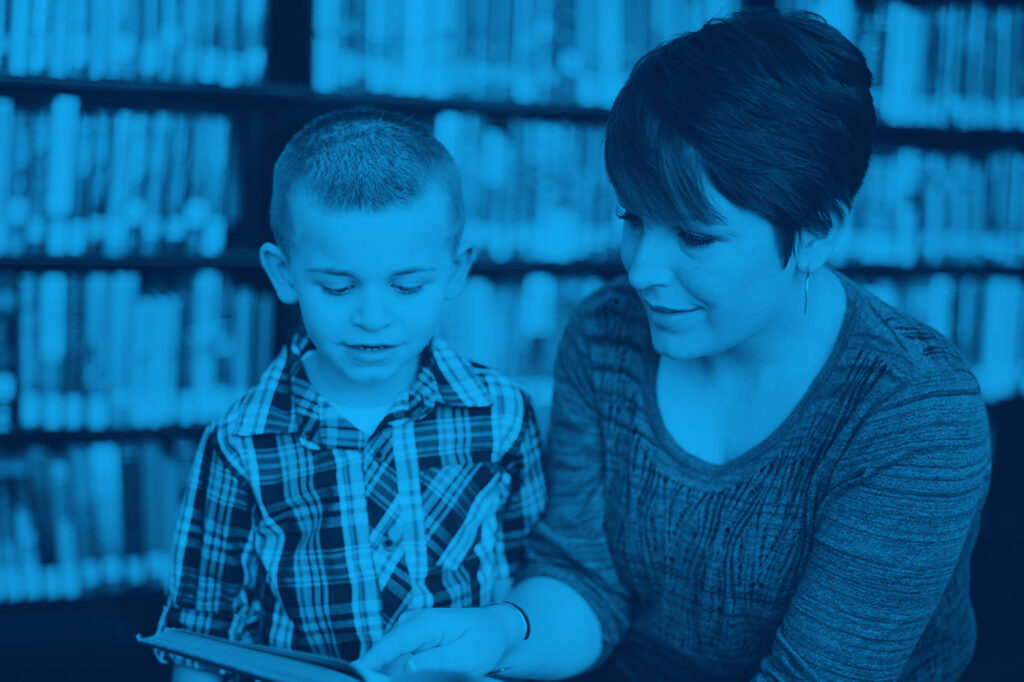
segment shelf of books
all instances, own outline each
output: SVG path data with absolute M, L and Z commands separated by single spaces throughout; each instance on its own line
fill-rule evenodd
M 874 89 L 875 103 L 884 121 L 894 126 L 965 130 L 1024 131 L 1024 82 L 1020 70 L 1024 7 L 1014 0 L 914 2 L 875 0 L 783 0 L 775 4 L 784 8 L 797 7 L 818 12 L 861 47 L 875 76 Z
M 292 51 L 310 50 L 307 82 L 267 82 L 278 56 L 267 50 L 268 2 L 255 0 L 117 2 L 49 0 L 52 13 L 27 0 L 8 0 L 0 21 L 0 319 L 0 602 L 65 599 L 162 580 L 167 568 L 169 541 L 189 459 L 202 426 L 253 383 L 289 332 L 294 315 L 278 308 L 256 261 L 256 246 L 266 235 L 270 165 L 286 139 L 308 118 L 331 107 L 372 103 L 428 117 L 460 166 L 465 186 L 469 238 L 479 246 L 480 260 L 460 299 L 446 310 L 441 334 L 466 356 L 522 379 L 546 421 L 555 348 L 562 326 L 579 300 L 619 273 L 614 196 L 603 172 L 601 119 L 634 60 L 655 43 L 736 8 L 737 2 L 519 0 L 514 3 L 410 0 L 379 2 L 314 0 L 305 6 L 313 24 L 287 43 Z M 1024 13 L 994 5 L 959 5 L 953 16 L 986 30 L 981 68 L 992 88 L 962 92 L 949 75 L 924 77 L 891 54 L 904 49 L 886 26 L 916 26 L 925 44 L 951 20 L 949 9 L 881 3 L 838 3 L 831 13 L 858 37 L 879 76 L 878 107 L 887 126 L 836 253 L 835 264 L 954 340 L 977 371 L 987 400 L 994 403 L 1024 393 L 1024 133 L 1019 117 L 1023 79 L 1003 67 L 1024 47 Z M 962 75 L 974 40 L 946 34 L 943 50 L 957 50 Z M 934 93 L 923 108 L 892 103 L 899 91 Z M 981 96 L 984 115 L 955 113 Z M 1009 16 L 1011 48 L 997 43 Z
M 470 0 L 399 0 L 395 2 L 334 2 L 330 0 L 312 0 L 310 85 L 315 92 L 374 92 L 414 98 L 440 99 L 459 98 L 520 104 L 556 104 L 589 107 L 608 107 L 633 64 L 644 52 L 673 34 L 696 29 L 708 18 L 732 12 L 742 4 L 737 0 L 695 0 L 687 3 L 670 0 L 575 2 L 556 0 L 522 0 L 515 2 L 474 2 Z
M 783 9 L 798 8 L 816 11 L 862 48 L 874 76 L 873 94 L 883 127 L 868 173 L 834 257 L 834 263 L 847 266 L 879 296 L 933 326 L 956 343 L 974 369 L 987 401 L 993 403 L 1024 395 L 1024 191 L 1024 78 L 1018 66 L 1024 53 L 1024 8 L 1014 2 L 905 2 L 898 0 L 783 0 L 775 4 Z
M 6 0 L 0 13 L 0 73 L 15 77 L 39 77 L 213 85 L 233 88 L 262 81 L 267 67 L 265 28 L 268 6 L 266 0 L 219 0 L 210 3 L 198 0 L 121 2 L 106 0 Z
M 268 65 L 266 0 L 116 2 L 109 0 L 4 0 L 0 10 L 0 435 L 0 603 L 68 600 L 161 584 L 168 571 L 171 539 L 187 470 L 202 426 L 255 381 L 272 356 L 278 318 L 273 294 L 255 276 L 255 251 L 238 226 L 245 223 L 248 183 L 242 171 L 258 157 L 249 153 L 250 105 L 269 97 L 261 88 Z
M 120 441 L 108 440 L 54 447 L 33 444 L 22 449 L 17 458 L 0 458 L 0 603 L 67 600 L 94 593 L 159 583 L 166 575 L 177 510 L 195 440 L 191 439 Z

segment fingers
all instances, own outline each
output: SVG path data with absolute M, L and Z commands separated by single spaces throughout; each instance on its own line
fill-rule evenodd
M 435 648 L 412 655 L 406 663 L 406 669 L 410 671 L 449 671 L 465 669 L 467 662 L 463 656 L 461 661 L 452 661 L 452 648 Z
M 432 645 L 436 637 L 429 628 L 422 628 L 417 626 L 418 617 L 423 611 L 410 611 L 401 615 L 392 630 L 388 633 L 355 662 L 360 666 L 380 671 L 391 668 L 396 660 L 422 648 Z
M 366 682 L 387 682 L 391 679 L 390 674 L 383 674 L 375 670 L 353 663 L 353 665 Z
M 411 671 L 442 670 L 484 674 L 493 669 L 502 656 L 504 649 L 500 635 L 495 638 L 493 616 L 481 609 L 427 609 L 402 615 L 391 630 L 356 661 L 357 665 L 392 675 L 402 670 Z
M 392 682 L 487 682 L 488 678 L 471 675 L 464 673 L 445 671 L 424 671 L 420 672 L 408 672 L 396 677 L 392 678 Z

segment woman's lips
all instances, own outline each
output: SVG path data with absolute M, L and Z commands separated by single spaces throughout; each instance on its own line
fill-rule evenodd
M 668 307 L 655 305 L 645 301 L 645 305 L 652 311 L 658 314 L 665 315 L 675 315 L 689 313 L 698 310 L 698 308 L 686 308 L 682 309 L 678 308 L 670 308 Z

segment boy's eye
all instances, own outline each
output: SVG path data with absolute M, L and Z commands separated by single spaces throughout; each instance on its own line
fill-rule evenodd
M 346 294 L 350 292 L 354 287 L 350 285 L 336 288 L 325 285 L 321 285 L 321 287 L 325 293 L 334 296 L 338 296 Z
M 410 286 L 407 285 L 393 284 L 394 289 L 404 295 L 410 295 L 415 294 L 419 292 L 424 288 L 423 284 L 414 285 Z

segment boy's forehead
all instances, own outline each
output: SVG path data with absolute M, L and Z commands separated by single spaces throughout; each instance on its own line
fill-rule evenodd
M 421 192 L 412 198 L 379 205 L 358 206 L 356 202 L 336 201 L 302 185 L 293 188 L 289 193 L 288 204 L 292 219 L 302 218 L 312 218 L 318 222 L 360 223 L 374 221 L 383 215 L 394 214 L 401 214 L 407 217 L 416 217 L 425 222 L 442 223 L 452 221 L 452 203 L 445 188 L 440 183 L 432 182 Z M 299 223 L 295 228 L 302 228 Z
M 316 263 L 329 262 L 343 262 L 364 267 L 380 266 L 411 267 L 436 260 L 436 255 L 450 253 L 454 229 L 448 197 L 441 189 L 432 187 L 411 201 L 377 209 L 334 206 L 305 189 L 292 192 L 290 203 L 292 223 L 292 250 L 300 252 L 304 260 Z

